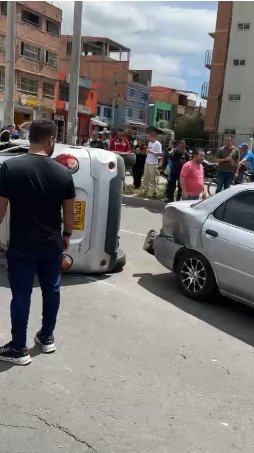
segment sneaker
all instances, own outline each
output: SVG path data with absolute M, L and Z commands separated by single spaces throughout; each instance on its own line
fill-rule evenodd
M 13 342 L 12 341 L 7 344 L 1 347 L 0 348 L 0 360 L 23 366 L 31 363 L 31 358 L 27 348 L 23 348 L 25 349 L 19 351 L 14 348 L 13 346 Z
M 34 341 L 35 339 L 35 343 L 39 344 L 41 347 L 43 353 L 47 354 L 55 352 L 56 348 L 54 342 L 54 337 L 53 335 L 48 337 L 42 336 L 40 330 L 36 335 Z

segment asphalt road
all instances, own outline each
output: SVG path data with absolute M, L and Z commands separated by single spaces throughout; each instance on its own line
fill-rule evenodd
M 254 311 L 225 300 L 213 305 L 204 305 L 188 300 L 179 293 L 174 277 L 142 250 L 145 235 L 150 227 L 160 229 L 162 204 L 149 202 L 143 208 L 141 202 L 126 198 L 127 204 L 123 209 L 121 244 L 128 254 L 128 262 L 123 273 L 101 277 L 66 276 L 63 280 L 61 311 L 56 336 L 58 347 L 57 353 L 47 356 L 39 355 L 37 349 L 33 347 L 33 335 L 40 326 L 40 291 L 35 287 L 29 326 L 29 340 L 33 361 L 28 367 L 14 367 L 0 363 L 0 453 L 79 453 L 83 452 L 112 453 L 230 453 L 235 452 L 254 453 L 254 398 L 253 335 Z M 0 343 L 9 340 L 9 291 L 4 268 L 1 268 L 0 288 L 1 296 Z

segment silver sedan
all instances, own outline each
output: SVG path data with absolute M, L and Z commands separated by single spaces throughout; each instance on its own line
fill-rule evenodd
M 254 304 L 254 183 L 234 186 L 206 200 L 197 202 L 192 201 L 171 203 L 165 207 L 163 218 L 163 225 L 159 235 L 152 229 L 148 234 L 143 248 L 149 253 L 154 254 L 157 260 L 168 269 L 175 272 L 180 287 L 187 296 L 200 301 L 206 300 L 217 291 L 235 300 L 249 304 Z

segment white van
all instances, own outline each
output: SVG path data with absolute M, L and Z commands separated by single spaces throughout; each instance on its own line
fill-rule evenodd
M 68 168 L 72 173 L 76 191 L 75 212 L 75 221 L 69 249 L 64 253 L 62 267 L 64 271 L 86 273 L 103 273 L 122 269 L 126 260 L 125 253 L 119 249 L 119 234 L 122 198 L 122 194 L 125 172 L 123 159 L 114 153 L 103 150 L 60 144 L 56 144 L 54 153 L 52 157 Z M 23 155 L 27 153 L 30 142 L 22 140 L 16 140 L 9 143 L 0 143 L 0 164 L 7 159 Z M 8 247 L 9 235 L 9 211 L 0 227 L 0 240 L 3 251 Z

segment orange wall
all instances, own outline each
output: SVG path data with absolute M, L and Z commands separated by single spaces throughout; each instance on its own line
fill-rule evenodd
M 86 103 L 82 104 L 91 109 L 91 114 L 95 115 L 97 111 L 98 95 L 98 85 L 96 82 L 92 82 L 92 86 L 91 89 L 87 89 L 83 88 L 86 92 L 87 96 L 86 97 L 85 102 Z M 56 108 L 59 110 L 65 110 L 65 101 L 59 100 L 59 82 L 57 82 L 56 93 Z M 66 79 L 66 74 L 62 71 L 61 70 L 58 74 L 58 81 L 65 81 Z

